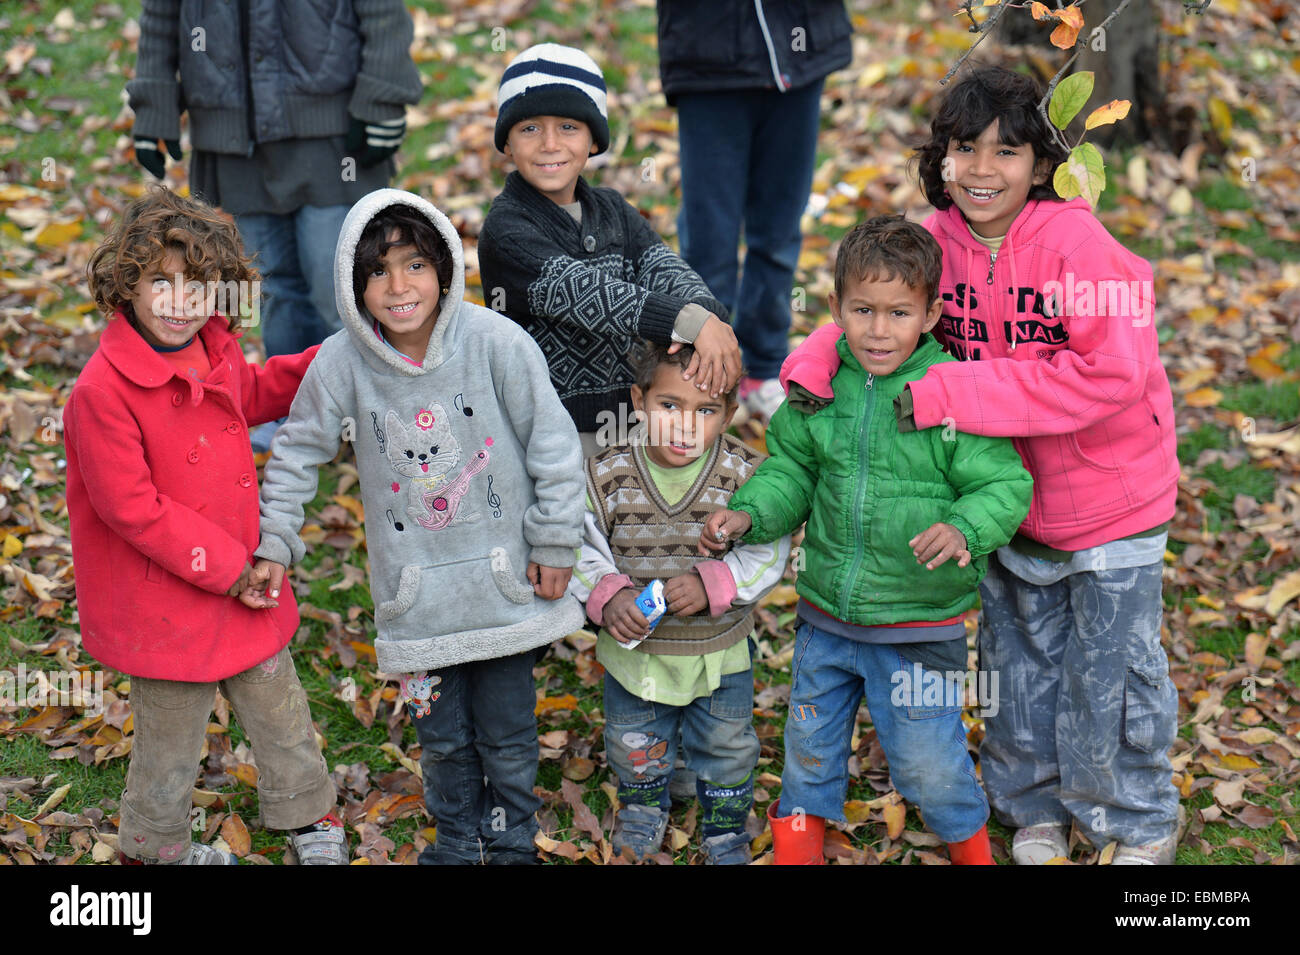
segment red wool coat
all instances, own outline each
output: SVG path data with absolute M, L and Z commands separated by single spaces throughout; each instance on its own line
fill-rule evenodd
M 299 618 L 291 588 L 285 587 L 274 610 L 252 610 L 224 593 L 238 578 L 259 543 L 259 492 L 247 428 L 286 415 L 300 382 L 317 349 L 271 359 L 265 367 L 247 363 L 224 319 L 215 315 L 199 332 L 213 370 L 204 382 L 184 378 L 119 315 L 106 326 L 98 348 L 76 382 L 64 411 L 68 506 L 83 645 L 100 663 L 131 675 L 190 682 L 212 682 L 241 672 L 279 652 L 295 634 Z

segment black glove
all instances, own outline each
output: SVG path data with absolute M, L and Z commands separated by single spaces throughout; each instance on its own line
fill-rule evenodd
M 165 172 L 165 159 L 158 147 L 158 140 L 153 140 L 133 137 L 134 148 L 137 161 L 142 167 L 159 179 L 163 179 Z M 173 160 L 182 160 L 182 154 L 179 140 L 165 140 L 164 145 Z
M 375 166 L 395 154 L 405 136 L 406 122 L 404 118 L 374 123 L 369 123 L 352 117 L 346 140 L 346 146 L 350 155 L 354 156 L 363 168 Z

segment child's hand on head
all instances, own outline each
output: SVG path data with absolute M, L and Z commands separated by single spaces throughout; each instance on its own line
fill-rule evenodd
M 268 609 L 278 606 L 278 599 L 286 570 L 284 565 L 264 559 L 260 559 L 251 567 L 246 567 L 244 572 L 229 593 L 233 596 L 238 596 L 239 600 L 247 606 L 254 609 Z
M 724 509 L 715 512 L 706 519 L 700 538 L 699 553 L 705 556 L 727 550 L 730 546 L 729 540 L 742 538 L 752 527 L 752 519 L 748 513 Z
M 551 567 L 530 562 L 526 571 L 527 578 L 533 586 L 535 594 L 539 597 L 546 600 L 556 600 L 563 596 L 572 574 L 572 567 L 559 568 Z
M 738 342 L 733 329 L 715 315 L 711 314 L 693 342 L 694 356 L 682 374 L 683 380 L 694 381 L 698 389 L 708 391 L 713 398 L 729 392 L 739 379 L 742 363 Z M 671 355 L 682 348 L 680 343 L 674 343 L 668 350 Z
M 618 592 L 605 603 L 602 613 L 603 626 L 620 643 L 627 643 L 643 639 L 651 632 L 648 622 L 636 603 L 638 592 L 631 588 L 624 588 Z
M 679 616 L 689 616 L 708 609 L 709 604 L 707 594 L 701 576 L 693 570 L 664 581 L 664 595 L 667 612 Z
M 971 555 L 967 549 L 966 537 L 954 525 L 937 522 L 909 541 L 918 563 L 925 563 L 928 570 L 933 570 L 952 558 L 956 558 L 959 567 L 964 568 L 970 563 Z

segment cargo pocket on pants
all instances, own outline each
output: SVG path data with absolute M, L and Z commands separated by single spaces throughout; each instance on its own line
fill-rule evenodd
M 1139 664 L 1130 664 L 1126 676 L 1122 730 L 1124 742 L 1129 748 L 1148 753 L 1166 749 L 1172 744 L 1177 729 L 1176 696 L 1168 676 L 1168 662 L 1162 653 Z

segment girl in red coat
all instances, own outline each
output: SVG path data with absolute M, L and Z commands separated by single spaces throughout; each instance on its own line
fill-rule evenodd
M 346 863 L 346 839 L 333 811 L 336 796 L 287 647 L 299 620 L 290 588 L 276 608 L 254 609 L 235 598 L 249 581 L 251 555 L 259 540 L 258 487 L 247 427 L 284 416 L 315 350 L 273 359 L 264 368 L 246 362 L 233 331 L 243 304 L 256 305 L 258 285 L 233 225 L 205 206 L 157 187 L 128 207 L 124 219 L 92 257 L 87 275 L 96 304 L 111 318 L 64 411 L 68 504 L 83 644 L 103 665 L 130 674 L 134 740 L 118 826 L 123 860 L 180 864 L 230 864 L 230 855 L 190 840 L 191 794 L 218 683 L 251 741 L 259 770 L 260 812 L 267 827 L 291 830 L 289 838 L 302 863 Z

